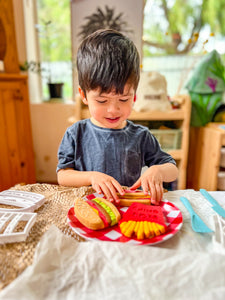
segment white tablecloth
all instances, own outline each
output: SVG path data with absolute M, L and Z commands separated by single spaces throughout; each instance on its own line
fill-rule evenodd
M 188 197 L 195 209 L 210 227 L 214 227 L 213 218 L 215 214 L 210 205 L 199 193 L 192 190 L 176 191 L 167 193 L 166 198 L 182 210 L 184 222 L 180 231 L 169 240 L 154 246 L 138 246 L 108 242 L 95 242 L 91 241 L 80 243 L 71 238 L 64 235 L 55 227 L 51 227 L 49 231 L 45 233 L 37 248 L 33 264 L 29 267 L 13 282 L 0 293 L 0 299 L 77 299 L 81 300 L 102 299 L 160 299 L 225 299 L 225 256 L 223 250 L 218 251 L 213 242 L 214 234 L 201 234 L 193 232 L 191 228 L 189 215 L 179 199 L 180 195 Z M 212 195 L 225 207 L 225 192 L 213 192 Z

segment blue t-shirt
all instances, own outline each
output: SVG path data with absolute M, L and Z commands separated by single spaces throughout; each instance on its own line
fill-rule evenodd
M 67 129 L 58 150 L 58 163 L 57 170 L 69 168 L 81 171 L 98 171 L 109 175 L 116 179 L 122 185 L 127 186 L 131 186 L 137 181 L 141 174 L 142 167 L 168 163 L 175 163 L 174 159 L 167 153 L 162 150 L 156 138 L 152 135 L 147 127 L 135 124 L 128 120 L 126 127 L 119 129 L 111 129 L 99 127 L 93 124 L 88 118 L 75 123 Z

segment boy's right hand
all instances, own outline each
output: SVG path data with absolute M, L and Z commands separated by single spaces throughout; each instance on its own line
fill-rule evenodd
M 93 188 L 96 192 L 100 194 L 103 193 L 107 199 L 111 202 L 114 202 L 119 203 L 120 201 L 118 197 L 117 192 L 119 192 L 122 196 L 124 193 L 124 191 L 121 185 L 112 177 L 103 173 L 93 171 L 95 172 L 90 172 L 92 173 L 91 178 L 91 184 Z

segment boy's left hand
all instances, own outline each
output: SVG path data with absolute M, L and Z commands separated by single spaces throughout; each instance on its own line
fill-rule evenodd
M 163 177 L 159 167 L 157 165 L 153 165 L 155 166 L 150 167 L 130 188 L 131 189 L 136 189 L 141 186 L 142 186 L 143 191 L 146 195 L 150 193 L 151 197 L 151 203 L 157 205 L 159 204 L 163 197 Z

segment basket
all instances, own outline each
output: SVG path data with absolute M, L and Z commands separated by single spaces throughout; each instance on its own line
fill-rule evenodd
M 176 149 L 180 149 L 181 145 L 182 130 L 180 129 L 150 129 L 150 131 L 157 139 L 160 144 L 162 149 L 165 151 L 173 150 Z

